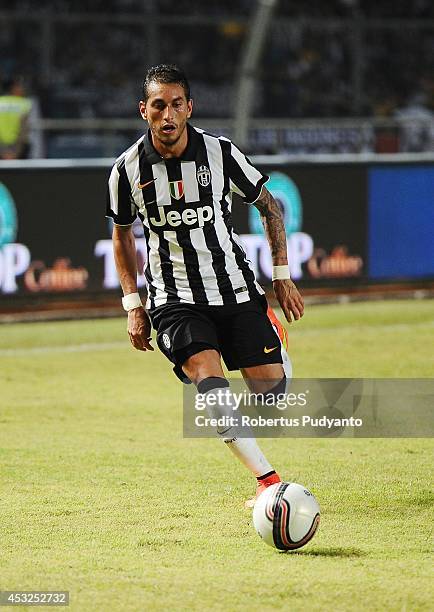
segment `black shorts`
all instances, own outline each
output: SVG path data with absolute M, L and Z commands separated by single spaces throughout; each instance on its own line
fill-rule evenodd
M 156 308 L 149 313 L 154 328 L 157 332 L 157 344 L 165 356 L 175 365 L 174 372 L 184 382 L 190 382 L 182 370 L 182 364 L 191 356 L 203 350 L 214 349 L 220 353 L 229 371 L 243 368 L 268 364 L 282 363 L 280 341 L 267 315 L 267 302 L 265 296 L 260 297 L 240 304 L 217 306 L 198 305 L 182 303 L 165 305 Z

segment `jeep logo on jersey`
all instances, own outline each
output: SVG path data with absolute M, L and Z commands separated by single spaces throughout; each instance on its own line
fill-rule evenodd
M 202 165 L 198 168 L 197 173 L 197 180 L 199 184 L 203 187 L 207 187 L 210 183 L 211 179 L 211 175 L 210 171 L 207 166 L 203 165 Z
M 179 181 L 175 181 L 169 182 L 169 189 L 171 197 L 177 200 L 181 199 L 183 197 L 184 193 L 184 185 L 182 180 L 177 180 Z
M 171 210 L 166 213 L 164 207 L 160 206 L 158 208 L 159 218 L 153 217 L 150 218 L 150 222 L 157 227 L 168 225 L 172 227 L 177 227 L 183 224 L 189 226 L 195 225 L 200 228 L 204 226 L 206 222 L 210 221 L 213 217 L 213 207 L 209 206 L 198 207 L 197 209 L 190 208 L 184 209 L 181 213 L 176 210 Z

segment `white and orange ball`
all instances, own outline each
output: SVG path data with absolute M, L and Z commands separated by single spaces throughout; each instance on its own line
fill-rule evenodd
M 320 517 L 320 507 L 314 495 L 302 485 L 295 483 L 282 482 L 269 486 L 256 500 L 253 512 L 253 523 L 257 532 L 267 544 L 280 550 L 292 550 L 302 547 L 310 541 L 318 528 Z

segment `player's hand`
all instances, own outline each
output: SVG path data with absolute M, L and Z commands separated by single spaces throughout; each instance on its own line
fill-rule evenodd
M 283 280 L 275 280 L 273 283 L 273 288 L 277 299 L 288 322 L 292 323 L 292 316 L 295 320 L 299 320 L 304 315 L 304 304 L 303 299 L 293 281 L 289 279 Z
M 151 323 L 148 315 L 143 307 L 139 307 L 129 311 L 128 314 L 128 332 L 132 345 L 138 350 L 146 351 L 148 350 L 152 351 L 155 349 L 150 345 L 151 337 Z

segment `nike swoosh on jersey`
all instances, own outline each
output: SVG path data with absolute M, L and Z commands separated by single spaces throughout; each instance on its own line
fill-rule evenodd
M 264 353 L 266 354 L 270 353 L 278 348 L 277 346 L 275 347 L 270 348 L 264 347 Z
M 139 182 L 137 185 L 137 186 L 139 189 L 143 189 L 147 186 L 154 182 L 156 180 L 155 178 L 147 182 L 142 184 Z

